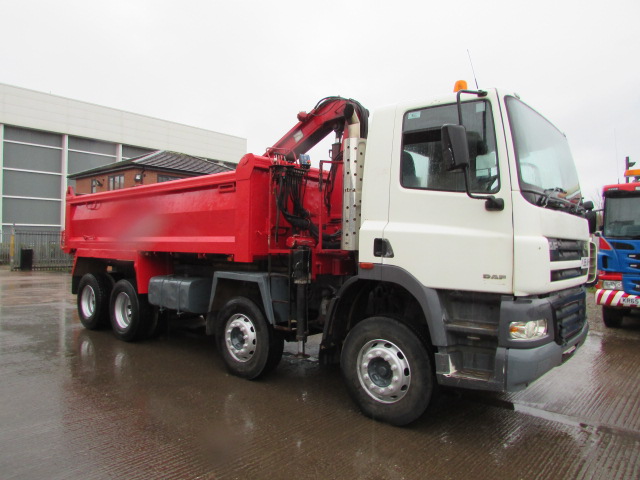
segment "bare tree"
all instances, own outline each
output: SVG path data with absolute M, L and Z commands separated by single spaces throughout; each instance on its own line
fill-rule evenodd
M 592 193 L 591 198 L 594 204 L 594 210 L 597 214 L 596 225 L 596 229 L 599 230 L 603 225 L 603 220 L 604 198 L 602 189 L 597 189 Z

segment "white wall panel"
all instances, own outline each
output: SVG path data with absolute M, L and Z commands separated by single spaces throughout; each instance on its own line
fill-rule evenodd
M 246 152 L 246 139 L 114 109 L 12 86 L 0 84 L 0 123 L 73 135 L 157 149 L 171 150 L 193 155 L 237 163 Z

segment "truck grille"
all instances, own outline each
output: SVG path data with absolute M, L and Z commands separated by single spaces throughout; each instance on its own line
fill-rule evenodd
M 556 335 L 555 342 L 561 345 L 565 344 L 579 333 L 582 329 L 586 321 L 586 294 L 584 288 L 575 288 L 563 292 L 552 302 L 556 331 Z
M 581 276 L 587 273 L 587 269 L 574 268 L 570 268 L 572 269 L 568 269 L 553 271 L 551 273 L 551 282 L 557 281 L 580 277 Z
M 579 261 L 584 257 L 589 257 L 589 244 L 585 241 L 548 238 L 550 259 L 552 264 L 556 262 Z M 550 273 L 550 280 L 553 282 L 579 277 L 587 274 L 589 270 L 574 267 L 561 269 L 555 268 Z
M 579 260 L 583 257 L 588 256 L 587 242 L 583 241 L 575 240 L 558 239 L 548 238 L 551 263 L 553 262 Z

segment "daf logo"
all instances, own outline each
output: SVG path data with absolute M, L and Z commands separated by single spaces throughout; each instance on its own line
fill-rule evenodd
M 506 275 L 502 274 L 483 274 L 483 279 L 488 280 L 502 280 L 506 279 Z

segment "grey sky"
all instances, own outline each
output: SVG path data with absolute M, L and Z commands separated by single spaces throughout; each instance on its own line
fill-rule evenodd
M 398 101 L 436 96 L 450 92 L 456 79 L 473 80 L 466 49 L 470 50 L 480 87 L 502 86 L 514 90 L 567 134 L 578 167 L 584 194 L 590 198 L 603 185 L 621 179 L 625 155 L 640 163 L 640 67 L 638 23 L 640 4 L 637 0 L 588 1 L 460 1 L 452 2 L 352 0 L 314 2 L 296 1 L 115 0 L 103 1 L 0 0 L 0 82 L 245 137 L 250 152 L 261 153 L 293 125 L 297 111 L 310 109 L 323 96 L 340 95 L 355 98 L 370 109 Z

